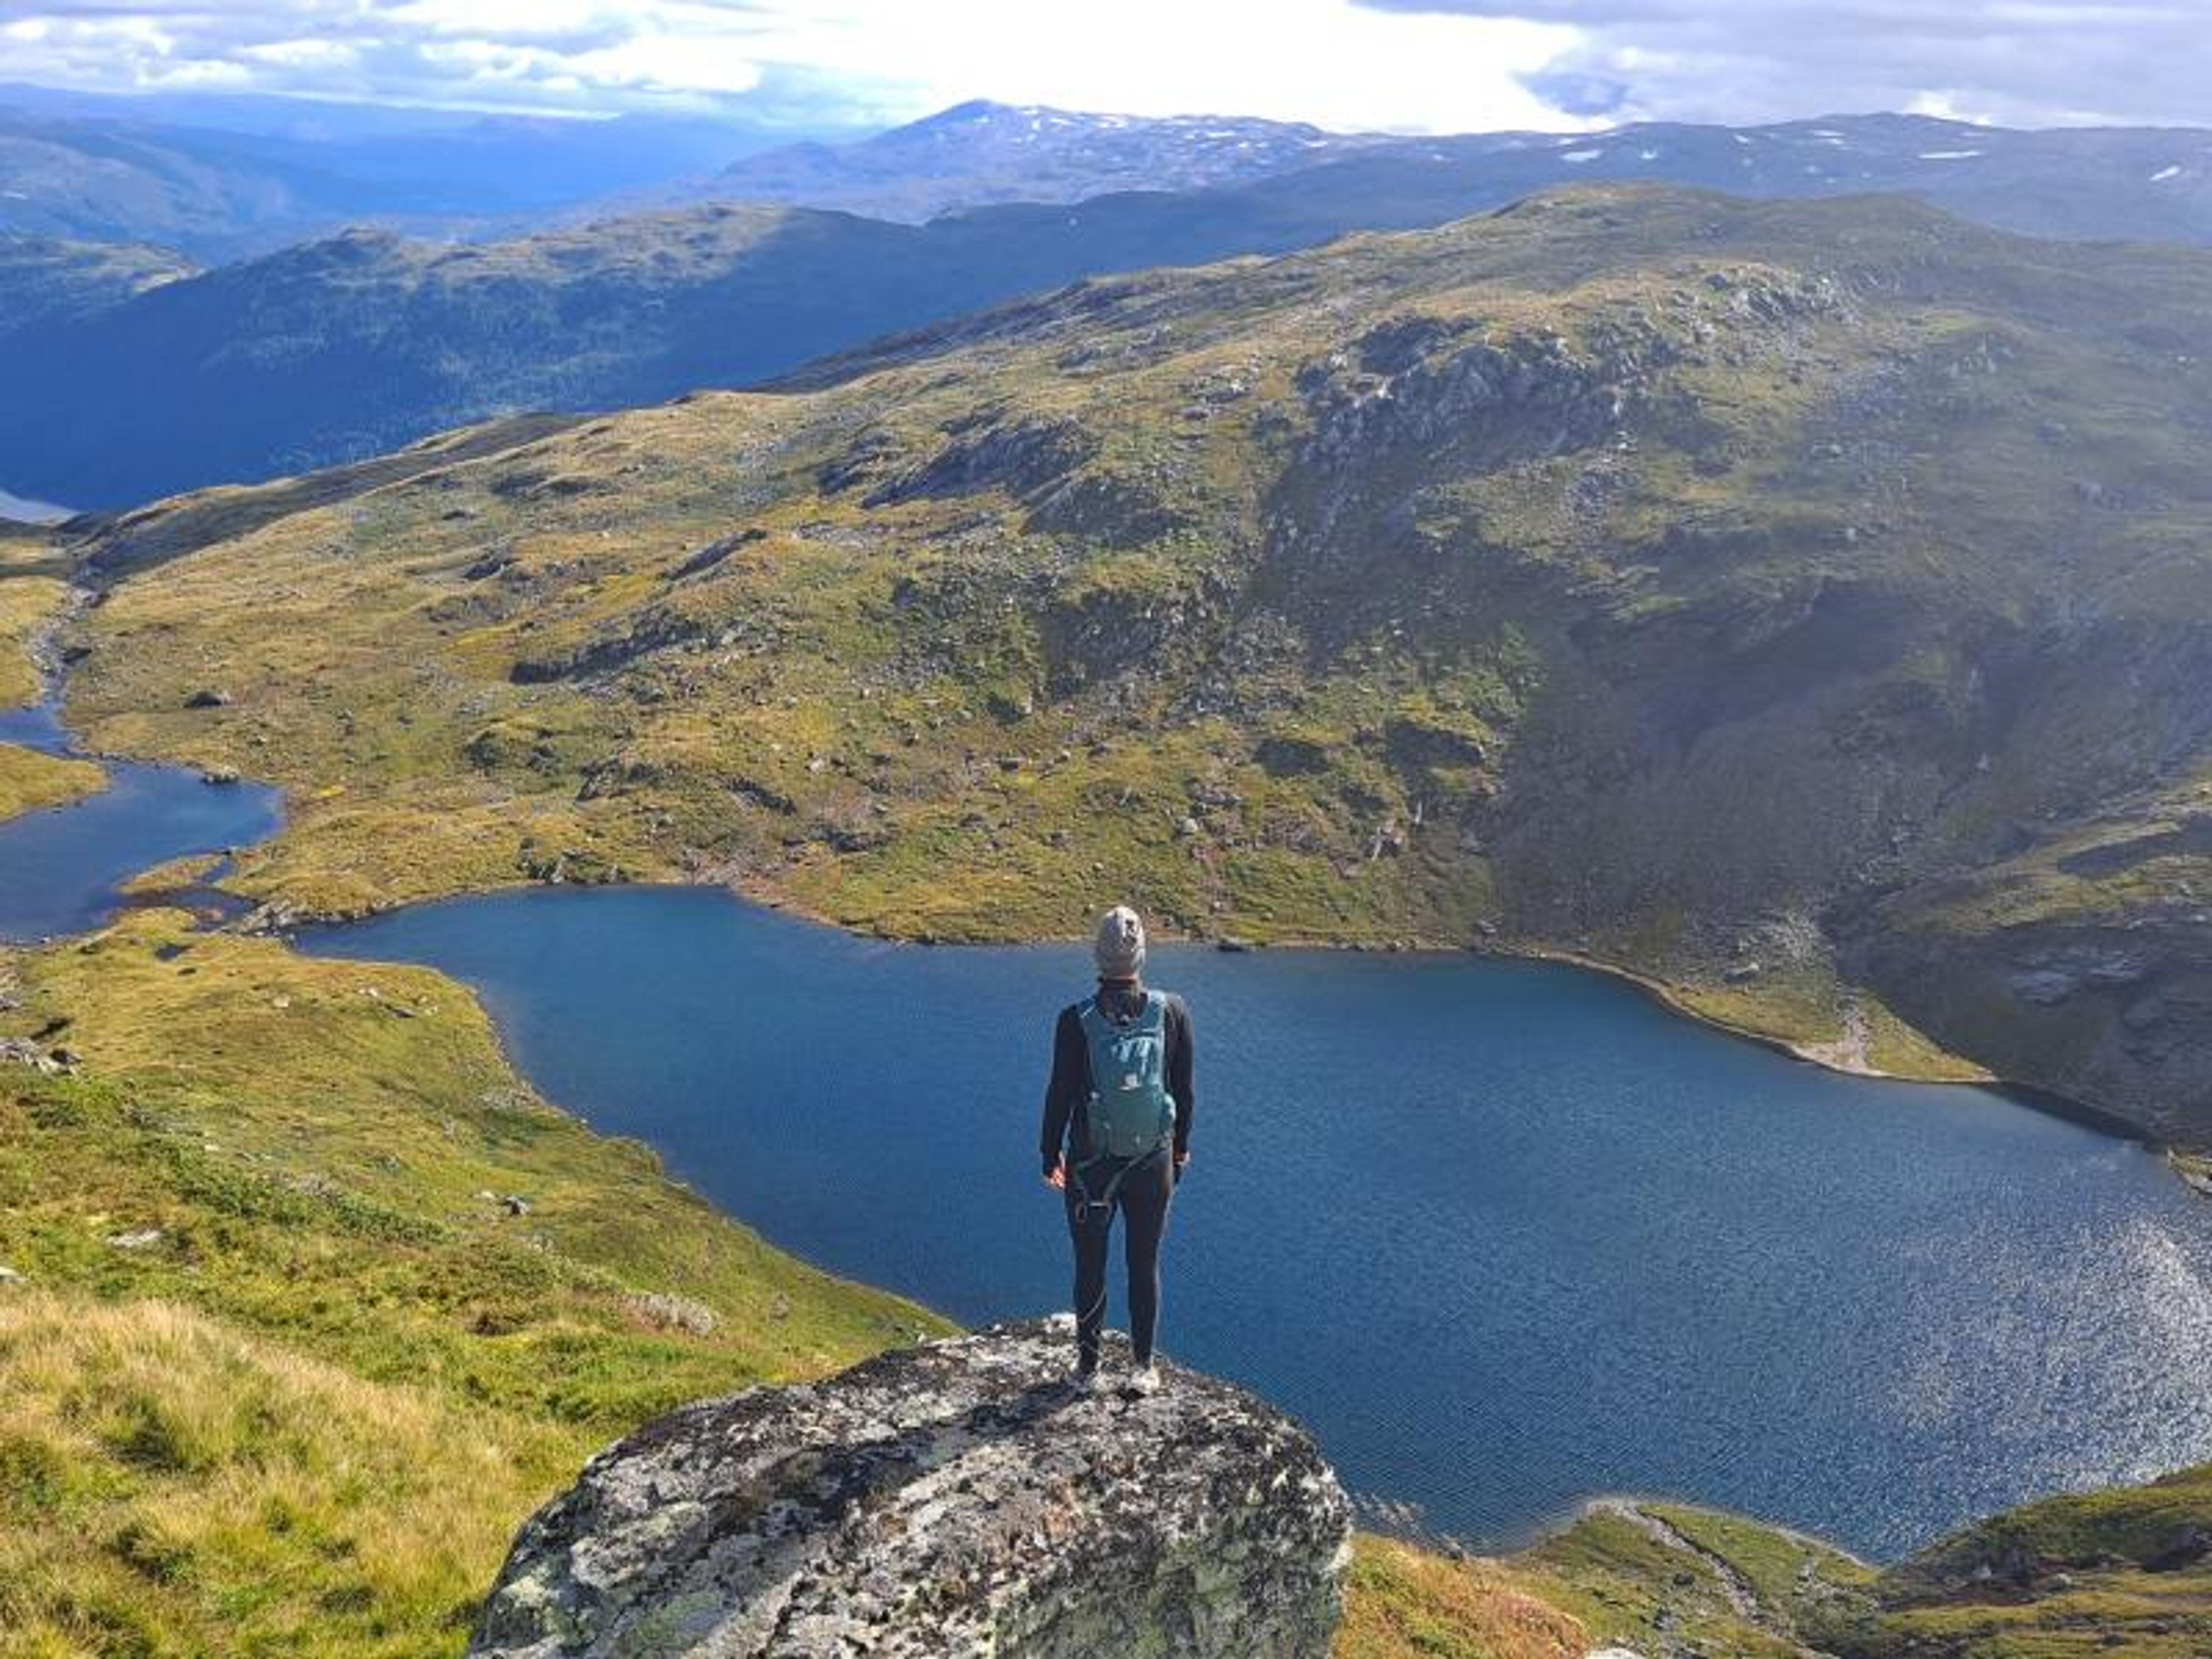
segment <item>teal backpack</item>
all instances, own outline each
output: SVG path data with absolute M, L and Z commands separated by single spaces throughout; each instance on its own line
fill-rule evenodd
M 1085 1107 L 1090 1157 L 1126 1159 L 1145 1156 L 1170 1143 L 1179 1109 L 1166 1084 L 1166 1000 L 1161 993 L 1149 990 L 1142 1012 L 1127 1024 L 1117 1023 L 1091 997 L 1080 1007 L 1080 1019 L 1088 1041 L 1092 1091 Z

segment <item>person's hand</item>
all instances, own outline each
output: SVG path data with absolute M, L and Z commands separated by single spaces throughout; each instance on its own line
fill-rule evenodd
M 1065 1161 L 1055 1164 L 1044 1173 L 1043 1179 L 1048 1186 L 1056 1190 L 1065 1189 L 1066 1180 Z
M 1174 1159 L 1174 1169 L 1175 1184 L 1178 1186 L 1183 1177 L 1191 1156 L 1187 1151 L 1176 1155 Z

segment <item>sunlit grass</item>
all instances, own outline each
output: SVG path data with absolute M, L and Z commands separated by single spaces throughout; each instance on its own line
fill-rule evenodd
M 0 744 L 0 822 L 31 811 L 66 804 L 105 788 L 105 774 L 99 766 L 89 762 L 47 755 L 12 744 Z
M 82 1073 L 61 1079 L 0 1067 L 0 1261 L 22 1278 L 0 1285 L 0 1654 L 453 1654 L 514 1528 L 606 1441 L 677 1404 L 759 1382 L 811 1376 L 946 1326 L 913 1304 L 838 1280 L 775 1250 L 664 1176 L 647 1148 L 601 1137 L 537 1098 L 504 1062 L 486 1017 L 462 988 L 424 969 L 310 961 L 273 942 L 197 934 L 174 913 L 146 911 L 94 938 L 9 958 L 5 972 L 21 1004 L 3 1024 L 82 1054 Z

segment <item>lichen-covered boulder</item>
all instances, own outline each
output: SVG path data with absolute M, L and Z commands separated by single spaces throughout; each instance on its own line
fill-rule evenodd
M 997 1656 L 1000 1659 L 1324 1659 L 1337 1621 L 1350 1527 L 1346 1498 L 1306 1432 L 1279 1412 L 1234 1386 L 1170 1365 L 1162 1391 L 1142 1398 L 1110 1386 L 1127 1349 L 1110 1338 L 1104 1387 L 1082 1396 L 1066 1387 L 1073 1334 L 1064 1320 L 1015 1324 L 887 1354 L 816 1385 L 755 1389 L 673 1412 L 594 1458 L 576 1486 L 525 1526 L 487 1605 L 471 1653 L 483 1659 L 553 1659 L 554 1656 Z

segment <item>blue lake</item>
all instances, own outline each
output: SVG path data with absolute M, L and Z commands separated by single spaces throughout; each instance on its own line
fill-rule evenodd
M 1418 1504 L 1431 1528 L 1487 1547 L 1522 1540 L 1588 1496 L 1620 1491 L 1677 1495 L 1801 1525 L 1880 1559 L 2024 1497 L 2148 1475 L 2212 1455 L 2212 1207 L 2189 1195 L 2151 1153 L 1983 1091 L 1849 1080 L 1694 1026 L 1607 978 L 1546 964 L 1290 951 L 1231 956 L 1195 949 L 1158 951 L 1153 977 L 1193 1000 L 1200 1066 L 1194 1161 L 1170 1224 L 1163 1347 L 1176 1358 L 1245 1382 L 1302 1416 L 1355 1490 Z M 874 943 L 790 920 L 705 890 L 535 890 L 413 909 L 307 938 L 313 953 L 428 963 L 479 988 L 520 1064 L 555 1102 L 663 1150 L 672 1170 L 784 1247 L 975 1323 L 1066 1305 L 1069 1267 L 1058 1199 L 1039 1182 L 1034 1148 L 1054 1012 L 1085 987 L 1087 959 L 1077 948 L 930 949 Z
M 252 782 L 211 787 L 189 769 L 113 762 L 106 790 L 77 802 L 0 823 L 0 942 L 24 942 L 97 927 L 121 907 L 118 884 L 170 860 L 252 844 L 274 832 L 282 819 L 281 793 Z M 0 741 L 54 753 L 76 752 L 52 705 L 0 710 Z

